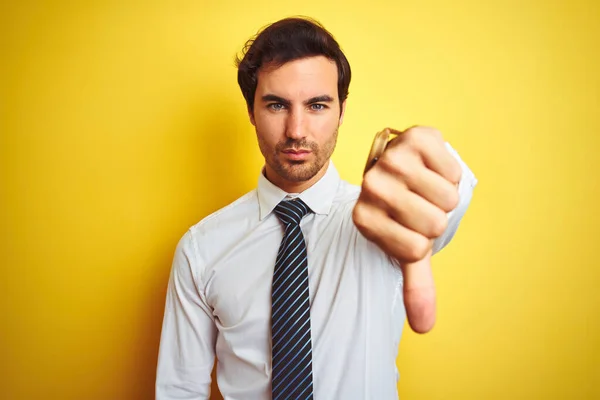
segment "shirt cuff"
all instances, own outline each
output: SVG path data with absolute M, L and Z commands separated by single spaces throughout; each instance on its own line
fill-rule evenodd
M 448 224 L 446 230 L 442 235 L 434 240 L 433 249 L 433 254 L 437 253 L 445 247 L 453 238 L 463 217 L 464 216 L 471 201 L 473 191 L 478 182 L 477 178 L 448 142 L 446 143 L 446 147 L 459 163 L 462 170 L 462 174 L 458 186 L 459 202 L 456 208 L 448 213 L 447 212 Z

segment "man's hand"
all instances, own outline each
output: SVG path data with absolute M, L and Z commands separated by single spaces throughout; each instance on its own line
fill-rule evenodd
M 430 331 L 435 322 L 435 291 L 430 261 L 433 240 L 444 233 L 447 225 L 447 213 L 453 210 L 459 202 L 457 185 L 461 177 L 461 166 L 447 149 L 441 134 L 435 129 L 424 127 L 414 127 L 407 130 L 391 141 L 375 165 L 365 174 L 360 195 L 353 212 L 354 223 L 363 235 L 400 263 L 404 277 L 404 301 L 410 326 L 415 332 L 424 333 Z

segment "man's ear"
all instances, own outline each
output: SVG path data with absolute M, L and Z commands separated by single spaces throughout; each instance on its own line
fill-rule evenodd
M 250 121 L 253 126 L 256 126 L 254 116 L 253 110 L 249 107 L 248 108 L 248 114 Z
M 346 104 L 346 100 L 344 100 L 341 105 L 341 109 L 339 121 L 338 127 L 342 125 L 345 112 Z

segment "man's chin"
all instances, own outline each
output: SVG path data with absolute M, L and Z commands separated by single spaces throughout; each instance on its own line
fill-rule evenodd
M 307 162 L 301 161 L 293 161 L 286 164 L 280 171 L 281 176 L 288 181 L 298 183 L 307 181 L 313 178 L 319 171 L 319 169 Z

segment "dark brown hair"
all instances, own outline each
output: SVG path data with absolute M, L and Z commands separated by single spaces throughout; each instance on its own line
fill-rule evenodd
M 290 61 L 313 56 L 324 56 L 336 63 L 338 71 L 338 94 L 340 105 L 347 98 L 351 75 L 351 71 L 349 63 L 336 40 L 318 21 L 305 17 L 294 17 L 280 20 L 266 27 L 253 38 L 249 39 L 244 46 L 241 58 L 236 57 L 236 65 L 238 69 L 238 83 L 251 113 L 254 107 L 254 98 L 257 84 L 259 68 L 264 65 L 280 66 Z

